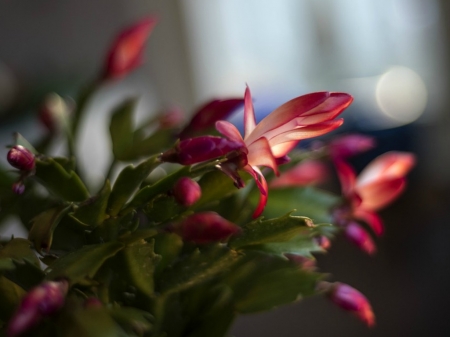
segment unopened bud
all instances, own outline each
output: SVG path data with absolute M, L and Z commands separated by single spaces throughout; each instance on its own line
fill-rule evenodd
M 68 283 L 65 279 L 59 281 L 47 281 L 32 289 L 28 293 L 23 299 L 19 307 L 11 319 L 7 329 L 7 337 L 13 337 L 18 336 L 27 331 L 39 323 L 44 316 L 52 315 L 63 307 L 68 288 Z
M 317 244 L 318 245 L 322 248 L 326 250 L 330 248 L 331 246 L 331 242 L 328 237 L 321 235 L 323 236 L 318 236 L 314 238 Z
M 201 195 L 201 189 L 199 184 L 195 181 L 187 177 L 181 177 L 176 183 L 173 190 L 173 194 L 177 202 L 182 205 L 188 207 L 194 204 L 200 199 Z
M 168 162 L 178 163 L 184 165 L 190 165 L 220 157 L 234 151 L 243 149 L 243 144 L 220 137 L 210 136 L 200 136 L 202 137 L 191 138 L 180 141 L 175 147 L 165 152 L 161 156 L 161 161 Z
M 376 247 L 369 233 L 363 228 L 358 224 L 354 222 L 350 222 L 347 227 L 346 225 L 345 231 L 345 235 L 349 241 L 356 245 L 356 246 L 370 255 L 374 254 L 376 251 Z
M 142 64 L 142 55 L 146 41 L 157 21 L 154 17 L 148 17 L 124 30 L 118 35 L 111 48 L 108 54 L 105 66 L 104 78 L 111 79 L 123 77 Z
M 365 296 L 360 292 L 354 288 L 346 284 L 335 282 L 337 283 L 330 284 L 328 289 L 327 294 L 331 301 L 344 310 L 349 311 L 356 315 L 356 316 L 370 327 L 375 324 L 375 317 L 373 313 L 372 308 L 369 302 Z
M 215 125 L 216 121 L 225 119 L 240 106 L 244 104 L 244 100 L 239 98 L 240 99 L 213 100 L 209 102 L 204 105 L 195 113 L 193 117 L 189 123 L 183 130 L 180 134 L 180 139 L 185 139 L 193 136 L 204 130 L 211 128 Z
M 226 240 L 231 236 L 240 232 L 240 227 L 222 217 L 214 212 L 205 212 L 192 215 L 185 219 L 179 226 L 179 233 L 183 238 L 184 240 L 193 242 L 199 244 L 203 244 L 222 241 Z
M 10 149 L 7 155 L 7 159 L 10 164 L 11 165 L 16 168 L 23 171 L 30 171 L 34 169 L 35 165 L 35 157 L 33 153 L 26 148 L 20 145 L 16 145 Z

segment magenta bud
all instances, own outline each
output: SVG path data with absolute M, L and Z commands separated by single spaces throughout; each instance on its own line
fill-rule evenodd
M 194 204 L 200 199 L 201 195 L 201 188 L 199 184 L 195 181 L 187 177 L 181 177 L 176 183 L 173 190 L 173 194 L 177 202 L 182 205 L 188 207 Z
M 44 316 L 52 315 L 63 307 L 68 288 L 68 283 L 65 279 L 59 281 L 47 281 L 32 289 L 26 294 L 17 310 L 10 320 L 7 330 L 7 337 L 13 337 L 18 336 L 27 331 L 38 324 Z
M 356 245 L 356 246 L 370 255 L 374 254 L 376 251 L 376 247 L 369 233 L 363 228 L 358 224 L 354 222 L 350 222 L 345 229 L 345 235 L 349 241 Z
M 225 155 L 233 151 L 242 150 L 243 148 L 243 144 L 220 137 L 210 136 L 200 136 L 202 137 L 191 138 L 180 141 L 175 147 L 165 152 L 161 156 L 161 161 L 177 163 L 184 165 L 190 165 L 220 157 Z
M 18 181 L 18 182 L 13 183 L 12 187 L 12 191 L 16 194 L 18 195 L 22 195 L 23 194 L 25 190 L 25 186 L 22 181 Z
M 7 159 L 11 166 L 23 171 L 30 171 L 34 169 L 35 165 L 35 157 L 33 153 L 26 148 L 20 145 L 16 145 L 10 149 L 7 155 Z
M 330 153 L 332 157 L 337 158 L 345 158 L 353 156 L 362 153 L 371 149 L 375 147 L 375 139 L 372 137 L 360 134 L 352 134 L 339 137 L 330 142 L 329 147 Z
M 323 236 L 318 236 L 314 238 L 317 244 L 318 245 L 322 248 L 326 250 L 330 248 L 331 246 L 331 242 L 328 237 L 321 235 Z
M 187 218 L 179 225 L 178 232 L 183 238 L 184 240 L 193 242 L 199 244 L 205 244 L 215 242 L 223 241 L 227 239 L 231 236 L 240 232 L 240 227 L 222 217 L 214 212 L 204 212 L 192 215 Z
M 327 293 L 331 301 L 341 308 L 354 314 L 361 320 L 371 328 L 375 323 L 375 317 L 370 304 L 366 297 L 360 292 L 354 288 L 346 284 L 335 282 L 337 283 L 330 284 Z
M 228 99 L 224 100 L 213 100 L 209 102 L 204 105 L 195 113 L 193 117 L 189 123 L 183 130 L 180 134 L 180 139 L 185 139 L 192 136 L 201 131 L 211 128 L 215 125 L 216 121 L 225 119 L 234 111 L 240 106 L 243 105 L 244 101 L 243 99 Z

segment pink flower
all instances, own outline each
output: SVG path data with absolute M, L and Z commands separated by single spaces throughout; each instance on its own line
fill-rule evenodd
M 345 228 L 345 235 L 349 241 L 356 245 L 356 246 L 370 255 L 374 254 L 376 251 L 376 247 L 369 233 L 363 228 L 355 222 L 350 222 Z
M 375 147 L 375 140 L 373 137 L 360 134 L 350 134 L 342 136 L 336 138 L 330 142 L 329 147 L 330 155 L 334 158 L 345 158 L 353 156 L 369 150 Z
M 349 311 L 355 314 L 356 316 L 370 327 L 372 327 L 375 323 L 375 317 L 373 313 L 372 308 L 369 302 L 365 296 L 360 292 L 354 288 L 346 284 L 337 282 L 330 285 L 328 289 L 327 293 L 331 301 L 341 308 L 345 310 Z
M 109 79 L 114 79 L 123 77 L 142 64 L 142 55 L 146 41 L 157 22 L 156 18 L 152 17 L 147 17 L 122 31 L 116 38 L 108 54 L 105 66 L 104 74 L 104 78 Z
M 182 177 L 176 182 L 173 190 L 173 194 L 177 202 L 182 205 L 187 207 L 191 206 L 196 203 L 201 196 L 201 189 L 199 184 L 195 181 L 187 177 Z
M 215 212 L 203 212 L 201 213 L 193 214 L 187 218 L 179 225 L 178 232 L 183 238 L 184 240 L 200 244 L 204 244 L 226 240 L 231 236 L 240 232 L 240 227 L 225 219 Z
M 243 169 L 253 177 L 260 191 L 260 201 L 252 217 L 258 217 L 262 212 L 266 204 L 268 195 L 268 187 L 266 181 L 258 166 L 270 167 L 278 175 L 277 160 L 286 156 L 288 152 L 294 148 L 300 140 L 322 135 L 335 129 L 343 123 L 343 119 L 333 120 L 352 102 L 352 98 L 349 94 L 341 93 L 317 92 L 298 97 L 280 106 L 256 125 L 256 122 L 250 90 L 247 86 L 245 93 L 244 104 L 244 125 L 245 133 L 243 138 L 235 126 L 227 121 L 219 121 L 215 124 L 217 130 L 232 141 L 239 142 L 247 149 L 248 164 Z
M 316 184 L 324 181 L 329 175 L 328 169 L 326 165 L 322 162 L 317 160 L 309 160 L 301 162 L 291 169 L 283 173 L 278 177 L 271 181 L 270 186 L 272 188 L 279 188 L 288 187 L 303 186 L 307 185 Z
M 342 188 L 343 195 L 350 202 L 350 215 L 348 216 L 367 222 L 378 236 L 383 233 L 383 225 L 381 220 L 375 212 L 392 202 L 401 194 L 406 185 L 406 181 L 405 176 L 415 164 L 415 158 L 414 154 L 405 152 L 387 152 L 374 160 L 365 168 L 357 178 L 353 168 L 341 160 L 336 160 L 335 163 Z

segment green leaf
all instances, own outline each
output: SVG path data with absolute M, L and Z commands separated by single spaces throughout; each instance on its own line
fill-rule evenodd
M 197 249 L 191 254 L 173 265 L 173 267 L 164 272 L 159 280 L 160 292 L 165 295 L 171 294 L 183 291 L 207 281 L 219 275 L 227 272 L 239 259 L 241 255 L 235 251 L 220 245 L 205 247 L 203 250 Z
M 116 108 L 113 113 L 110 124 L 110 132 L 112 143 L 112 149 L 115 159 L 120 160 L 129 160 L 129 154 L 133 147 L 133 114 L 136 104 L 136 99 L 131 99 L 126 101 Z
M 225 282 L 230 286 L 234 293 L 235 303 L 235 309 L 240 313 L 250 313 L 268 310 L 278 306 L 296 301 L 303 297 L 315 294 L 315 289 L 317 281 L 321 278 L 320 274 L 315 273 L 303 270 L 293 263 L 286 259 L 276 256 L 272 256 L 264 254 L 247 252 L 245 261 L 231 272 Z
M 61 206 L 49 209 L 40 214 L 33 219 L 32 222 L 33 223 L 28 237 L 30 241 L 34 243 L 35 248 L 40 254 L 42 248 L 48 252 L 52 244 L 53 234 L 57 226 L 64 215 L 68 213 L 72 206 L 61 205 Z
M 131 336 L 135 335 L 142 336 L 147 332 L 151 330 L 152 326 L 153 316 L 148 312 L 131 307 L 119 307 L 117 308 L 110 309 L 109 313 L 112 317 L 122 328 L 126 332 Z
M 20 133 L 16 132 L 14 134 L 14 139 L 15 145 L 20 145 L 26 148 L 34 154 L 37 155 L 38 153 L 36 149 L 31 145 L 31 143 L 26 140 Z
M 223 173 L 219 171 L 214 171 L 206 174 L 199 180 L 199 184 L 201 188 L 202 192 L 201 198 L 197 202 L 193 207 L 194 209 L 198 209 L 207 204 L 211 202 L 217 202 L 221 199 L 230 194 L 239 191 L 234 185 L 232 180 L 228 176 Z
M 163 150 L 168 148 L 173 144 L 176 139 L 176 137 L 173 130 L 163 129 L 159 129 L 149 136 L 142 139 L 140 130 L 134 131 L 133 147 L 128 156 L 129 159 L 134 159 L 159 153 Z
M 134 243 L 137 241 L 140 241 L 154 236 L 158 233 L 157 230 L 153 229 L 145 229 L 141 230 L 138 230 L 134 232 L 128 232 L 118 238 L 119 241 L 127 245 Z
M 183 212 L 185 208 L 177 203 L 174 198 L 167 195 L 162 194 L 151 200 L 145 207 L 144 211 L 148 218 L 153 223 L 159 223 L 168 221 L 173 219 Z
M 258 219 L 242 227 L 242 233 L 229 241 L 229 246 L 233 248 L 241 248 L 246 246 L 263 244 L 267 243 L 288 241 L 306 229 L 314 226 L 311 219 L 305 217 L 293 216 L 290 214 L 278 218 L 266 220 Z
M 21 262 L 27 261 L 35 266 L 39 268 L 41 263 L 31 248 L 32 243 L 26 239 L 20 238 L 15 238 L 10 240 L 7 244 L 0 249 L 0 259 L 7 259 L 9 258 L 16 261 Z
M 26 292 L 25 290 L 16 284 L 5 277 L 0 275 L 0 299 L 1 297 L 0 306 L 0 320 L 7 321 L 17 308 Z
M 143 240 L 127 246 L 122 251 L 120 256 L 123 257 L 122 272 L 128 281 L 140 291 L 140 292 L 148 297 L 152 297 L 154 293 L 154 281 L 153 274 L 156 266 L 160 259 L 160 256 L 154 253 L 154 242 L 150 243 Z
M 86 187 L 78 176 L 74 171 L 66 171 L 63 166 L 52 158 L 37 158 L 36 163 L 36 170 L 35 177 L 52 192 L 61 198 L 67 201 L 83 201 L 90 196 Z
M 295 209 L 294 214 L 309 217 L 316 223 L 332 223 L 331 211 L 340 201 L 339 197 L 332 194 L 313 187 L 306 187 L 304 188 L 295 188 L 273 189 L 269 190 L 269 196 L 267 204 L 263 214 L 267 217 L 275 217 L 280 214 L 290 212 Z M 256 204 L 259 196 L 255 192 L 252 196 L 253 203 Z
M 57 324 L 58 336 L 71 337 L 125 337 L 129 336 L 114 320 L 111 316 L 108 309 L 104 308 L 77 308 L 74 310 L 67 310 L 62 314 L 59 315 Z
M 93 278 L 96 273 L 105 262 L 105 261 L 114 256 L 118 252 L 124 248 L 124 244 L 117 242 L 108 242 L 106 243 L 86 246 L 74 252 L 68 254 L 60 258 L 56 261 L 50 267 L 45 270 L 48 279 L 54 279 L 58 277 L 66 277 L 73 283 L 77 283 L 89 278 Z
M 97 226 L 103 222 L 107 217 L 106 208 L 107 210 L 108 199 L 110 195 L 111 191 L 109 180 L 106 180 L 104 185 L 102 188 L 95 196 L 88 199 L 80 205 L 73 215 L 77 220 L 87 225 L 93 226 Z
M 116 216 L 120 211 L 124 205 L 154 168 L 160 164 L 157 156 L 149 158 L 137 166 L 129 165 L 122 170 L 114 184 L 108 203 L 108 213 L 112 216 Z
M 176 234 L 170 233 L 159 233 L 155 238 L 155 253 L 161 256 L 161 261 L 157 264 L 155 272 L 157 278 L 163 270 L 170 265 L 176 260 L 180 253 L 183 246 L 183 242 L 180 236 Z

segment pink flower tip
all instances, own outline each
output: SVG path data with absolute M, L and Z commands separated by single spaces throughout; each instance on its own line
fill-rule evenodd
M 157 22 L 156 17 L 146 17 L 146 18 L 123 30 L 115 39 L 109 52 L 105 63 L 104 78 L 109 79 L 121 78 L 142 64 L 142 55 L 146 41 Z
M 35 167 L 35 156 L 31 151 L 24 147 L 20 145 L 16 145 L 10 149 L 7 155 L 7 159 L 10 165 L 22 171 L 32 171 Z
M 370 327 L 374 326 L 375 322 L 375 316 L 373 312 L 370 304 L 366 297 L 360 292 L 354 288 L 346 284 L 336 282 L 328 286 L 327 293 L 331 301 L 344 310 L 349 311 L 356 315 L 363 322 Z
M 326 250 L 330 248 L 331 247 L 331 243 L 330 239 L 325 236 L 321 235 L 314 238 L 316 242 L 316 244 L 322 248 L 322 249 Z
M 272 180 L 269 186 L 273 188 L 280 188 L 287 187 L 302 186 L 321 183 L 329 176 L 328 168 L 325 164 L 319 161 L 315 160 L 308 160 L 300 163 L 293 168 L 281 174 L 281 176 L 276 178 Z
M 44 316 L 48 316 L 53 314 L 60 310 L 64 304 L 69 285 L 66 280 L 61 280 L 57 281 L 47 281 L 32 289 L 28 293 L 23 299 L 19 307 L 10 320 L 7 330 L 7 337 L 13 337 L 18 336 L 29 330 L 40 322 Z
M 223 241 L 227 240 L 231 236 L 236 234 L 241 231 L 240 227 L 222 217 L 214 212 L 202 212 L 190 216 L 183 221 L 182 222 L 177 230 L 184 240 L 200 244 L 204 244 Z
M 181 177 L 175 184 L 173 190 L 173 194 L 176 201 L 180 204 L 187 207 L 191 206 L 199 200 L 201 196 L 201 188 L 199 184 L 195 181 L 187 177 Z
M 349 134 L 337 138 L 330 142 L 329 146 L 330 154 L 333 158 L 345 158 L 353 156 L 362 153 L 371 149 L 375 147 L 376 143 L 373 137 L 360 134 Z
M 376 251 L 376 246 L 368 232 L 358 224 L 355 222 L 350 222 L 345 229 L 345 235 L 348 240 L 354 244 L 359 248 L 370 255 L 373 255 Z

